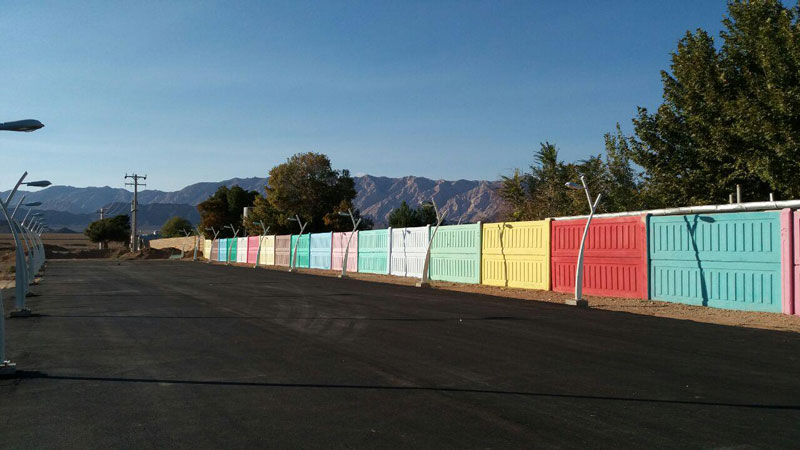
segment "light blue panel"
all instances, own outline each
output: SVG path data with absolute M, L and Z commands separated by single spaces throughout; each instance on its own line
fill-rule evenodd
M 310 267 L 313 268 L 330 270 L 331 264 L 331 255 L 332 233 L 312 233 L 310 236 Z
M 731 309 L 777 312 L 781 312 L 781 244 L 779 212 L 750 212 L 719 214 L 651 217 L 649 221 L 648 246 L 649 260 L 649 292 L 652 299 Z

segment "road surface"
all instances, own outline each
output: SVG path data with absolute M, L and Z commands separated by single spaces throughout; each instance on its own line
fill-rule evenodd
M 44 280 L 28 303 L 39 317 L 7 320 L 7 351 L 20 370 L 17 378 L 0 380 L 0 448 L 176 448 L 197 449 L 246 448 L 635 448 L 800 448 L 800 338 L 794 333 L 738 328 L 456 292 L 181 261 L 78 261 L 50 261 Z

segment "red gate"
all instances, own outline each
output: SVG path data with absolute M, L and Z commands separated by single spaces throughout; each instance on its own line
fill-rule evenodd
M 647 262 L 646 217 L 642 216 L 612 218 L 594 218 L 591 223 L 584 251 L 583 292 L 590 295 L 636 298 L 646 299 L 648 295 L 647 286 Z M 552 221 L 551 240 L 551 269 L 552 291 L 568 293 L 573 292 L 575 287 L 575 272 L 581 239 L 587 219 Z

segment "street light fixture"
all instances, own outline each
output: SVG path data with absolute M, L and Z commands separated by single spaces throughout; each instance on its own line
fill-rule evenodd
M 263 239 L 267 236 L 270 226 L 265 226 L 262 221 L 254 221 L 252 224 L 261 226 L 263 232 L 258 241 L 258 245 L 256 259 L 255 263 L 253 268 L 257 268 L 260 257 L 260 253 Z
M 590 207 L 590 212 L 583 234 L 580 246 L 576 268 L 575 289 L 575 298 L 566 300 L 565 303 L 574 306 L 588 306 L 588 301 L 582 298 L 583 259 L 586 239 L 588 235 L 589 227 L 597 206 L 602 194 L 598 194 L 596 200 L 592 204 L 590 193 L 585 181 L 585 177 L 582 175 L 580 176 L 581 184 L 570 182 L 564 183 L 567 188 L 575 190 L 584 190 Z
M 431 250 L 433 240 L 438 229 L 445 218 L 446 214 L 447 213 L 441 214 L 437 207 L 432 197 L 430 202 L 424 202 L 420 204 L 424 208 L 433 208 L 437 218 L 437 222 L 433 232 L 430 237 L 428 243 L 424 262 L 422 275 L 420 281 L 416 283 L 416 287 L 430 287 L 429 278 L 428 274 Z
M 16 370 L 16 365 L 6 358 L 5 349 L 5 315 L 3 305 L 2 292 L 0 292 L 0 375 L 7 375 L 14 374 Z M 9 225 L 10 230 L 15 242 L 15 263 L 17 268 L 24 267 L 24 255 L 22 255 L 21 247 L 19 237 L 16 232 L 15 224 L 10 218 L 7 210 L 7 206 L 10 202 L 13 195 L 17 188 L 15 188 L 5 203 L 0 198 L 0 208 Z M 45 126 L 37 120 L 28 119 L 17 121 L 0 123 L 0 130 L 20 132 L 32 132 Z M 24 279 L 24 270 L 16 270 L 15 284 L 16 302 L 20 304 L 20 296 L 24 306 L 25 289 L 27 285 L 23 283 Z M 27 171 L 20 180 L 26 176 Z
M 339 278 L 345 278 L 348 259 L 349 247 L 352 239 L 356 232 L 361 221 L 361 217 L 356 221 L 353 214 L 351 209 L 349 207 L 347 213 L 340 211 L 338 214 L 339 216 L 348 217 L 350 218 L 353 225 L 353 229 L 348 238 L 343 258 L 342 267 L 342 272 L 339 276 Z
M 230 241 L 228 244 L 227 252 L 226 265 L 230 265 L 229 264 L 231 257 L 230 252 L 232 248 L 233 242 L 232 238 L 228 240 Z M 234 232 L 234 236 L 233 239 L 237 239 L 240 229 L 236 228 L 235 228 L 232 223 L 231 225 L 225 225 L 224 228 L 230 229 Z
M 40 121 L 32 119 L 25 119 L 27 120 L 22 120 L 0 123 L 0 130 L 6 131 L 25 132 L 32 132 L 44 127 L 44 126 Z
M 208 264 L 212 261 L 213 255 L 213 243 L 217 241 L 217 237 L 221 230 L 220 231 L 216 231 L 213 226 L 205 229 L 207 231 L 211 231 L 214 235 L 210 252 L 209 252 L 207 264 Z
M 300 218 L 298 214 L 293 218 L 289 216 L 288 221 L 297 222 L 300 227 L 300 233 L 297 240 L 297 245 L 294 246 L 294 250 L 293 255 L 289 269 L 289 272 L 292 272 L 296 267 L 296 262 L 297 250 L 299 246 L 300 240 L 302 236 L 305 229 L 309 222 L 303 223 Z

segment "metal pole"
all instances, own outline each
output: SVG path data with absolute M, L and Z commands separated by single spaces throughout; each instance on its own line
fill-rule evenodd
M 426 252 L 421 279 L 416 285 L 418 287 L 430 287 L 428 273 L 429 269 L 429 265 L 432 243 L 435 237 L 435 235 L 444 219 L 444 215 L 440 215 L 434 200 L 432 197 L 431 201 L 437 218 L 437 224 L 430 236 L 427 247 Z M 428 225 L 428 230 L 430 230 L 430 225 Z
M 343 258 L 342 267 L 342 273 L 338 276 L 341 278 L 346 278 L 346 271 L 349 253 L 349 247 L 352 239 L 356 232 L 361 221 L 361 217 L 356 222 L 353 215 L 351 209 L 348 208 L 348 213 L 352 223 L 353 223 L 353 229 L 348 238 Z
M 299 246 L 300 240 L 303 234 L 305 228 L 308 223 L 303 224 L 300 220 L 299 215 L 295 215 L 295 219 L 300 227 L 300 234 L 298 235 L 297 244 L 294 249 L 293 255 L 289 270 L 291 273 L 296 267 L 296 262 L 297 250 Z M 291 236 L 290 241 L 291 243 Z
M 566 301 L 567 304 L 575 306 L 588 306 L 588 301 L 582 299 L 583 262 L 586 238 L 587 238 L 590 225 L 592 219 L 598 203 L 601 197 L 599 193 L 593 205 L 592 203 L 588 188 L 585 182 L 585 177 L 581 175 L 581 181 L 589 203 L 590 209 L 590 214 L 587 220 L 580 246 L 576 268 L 575 289 L 575 299 Z
M 738 183 L 736 186 L 736 202 L 737 204 L 741 203 L 741 187 Z
M 20 239 L 14 222 L 8 213 L 6 203 L 0 200 L 0 207 L 9 225 L 15 244 L 15 305 L 17 309 L 11 313 L 12 317 L 30 315 L 30 310 L 25 310 L 25 299 L 27 283 L 26 277 L 25 260 Z
M 147 180 L 147 176 L 140 176 L 134 173 L 133 175 L 125 175 L 125 179 L 130 178 L 134 180 L 133 183 L 126 183 L 127 186 L 134 186 L 134 194 L 132 202 L 132 213 L 131 222 L 132 226 L 131 239 L 131 252 L 137 252 L 140 248 L 138 239 L 137 228 L 138 197 L 138 186 L 146 186 L 146 184 L 140 183 L 139 178 Z

